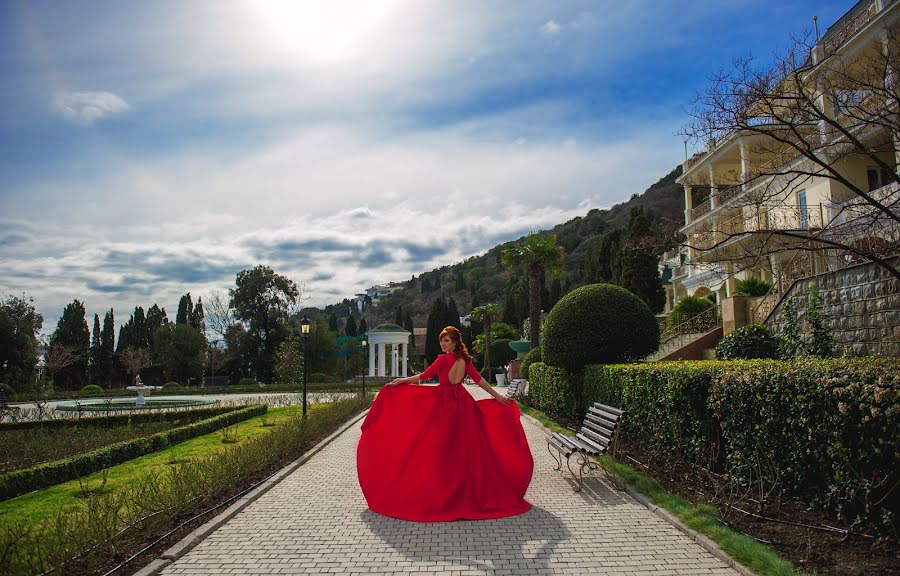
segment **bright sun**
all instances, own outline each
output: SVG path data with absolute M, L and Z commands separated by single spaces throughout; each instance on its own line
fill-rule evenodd
M 399 0 L 324 0 L 320 1 L 302 0 L 249 0 L 245 6 L 259 24 L 265 42 L 274 49 L 312 64 L 326 64 L 349 60 L 370 49 L 374 34 L 383 24 Z

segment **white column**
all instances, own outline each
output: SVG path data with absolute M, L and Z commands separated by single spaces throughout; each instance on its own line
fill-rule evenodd
M 751 172 L 749 154 L 745 141 L 741 140 L 739 144 L 739 149 L 741 165 L 741 185 L 743 190 L 747 189 L 751 176 Z
M 386 376 L 386 343 L 379 343 L 378 346 L 379 351 L 378 366 L 378 376 Z
M 398 352 L 397 343 L 391 343 L 391 368 L 392 376 L 395 377 L 399 376 L 398 371 Z
M 710 212 L 714 210 L 718 207 L 718 186 L 715 177 L 714 171 L 712 166 L 709 167 L 710 191 Z
M 686 184 L 682 186 L 684 186 L 685 202 L 685 209 L 684 213 L 685 217 L 685 224 L 689 224 L 691 220 L 692 200 L 692 187 Z
M 408 376 L 408 344 L 409 343 L 405 342 L 401 344 L 402 350 L 402 367 L 401 376 L 405 377 Z
M 368 347 L 368 376 L 372 377 L 376 375 L 375 372 L 375 358 L 376 352 L 374 348 L 374 344 L 370 343 Z

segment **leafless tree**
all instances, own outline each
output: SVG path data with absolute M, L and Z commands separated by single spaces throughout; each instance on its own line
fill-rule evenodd
M 72 365 L 82 359 L 82 355 L 74 347 L 62 344 L 53 344 L 48 348 L 45 360 L 47 369 L 51 377 L 52 381 L 58 373 L 67 367 Z
M 129 372 L 133 378 L 142 369 L 150 365 L 150 354 L 147 349 L 138 347 L 127 347 L 118 353 L 119 359 Z
M 205 323 L 208 331 L 219 339 L 224 340 L 228 328 L 236 322 L 230 303 L 230 298 L 224 293 L 214 290 L 209 293 L 204 301 Z
M 683 134 L 691 140 L 707 143 L 711 150 L 730 138 L 739 137 L 743 148 L 740 174 L 722 184 L 717 199 L 741 208 L 741 214 L 702 233 L 692 233 L 687 244 L 710 261 L 732 261 L 749 267 L 770 254 L 790 250 L 816 252 L 839 262 L 871 261 L 900 279 L 900 272 L 891 257 L 900 251 L 900 192 L 896 161 L 900 139 L 898 76 L 900 69 L 900 47 L 895 30 L 883 30 L 869 38 L 868 48 L 841 51 L 841 43 L 872 17 L 869 13 L 852 14 L 819 42 L 809 36 L 794 39 L 785 54 L 775 55 L 773 64 L 761 64 L 752 58 L 737 59 L 731 67 L 714 74 L 708 87 L 694 101 Z M 792 204 L 795 193 L 822 179 L 828 179 L 841 194 L 826 206 L 809 207 Z M 723 248 L 735 238 L 750 238 L 740 253 L 729 253 Z M 871 167 L 864 178 L 850 172 L 849 165 Z

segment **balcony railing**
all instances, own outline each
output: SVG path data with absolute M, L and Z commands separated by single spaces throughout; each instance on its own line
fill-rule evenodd
M 831 54 L 850 37 L 862 28 L 877 15 L 877 4 L 876 0 L 870 0 L 867 2 L 861 2 L 845 15 L 829 29 L 822 41 L 822 45 L 826 54 Z

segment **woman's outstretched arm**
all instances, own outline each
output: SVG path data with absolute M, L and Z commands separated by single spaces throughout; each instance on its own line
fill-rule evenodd
M 491 395 L 497 401 L 504 405 L 509 403 L 512 401 L 505 396 L 499 393 L 484 379 L 471 362 L 468 362 L 466 366 L 466 373 L 476 384 Z
M 404 378 L 397 378 L 390 382 L 385 385 L 392 386 L 400 384 L 417 384 L 420 382 L 421 378 L 420 379 L 421 373 L 416 375 L 411 376 Z

